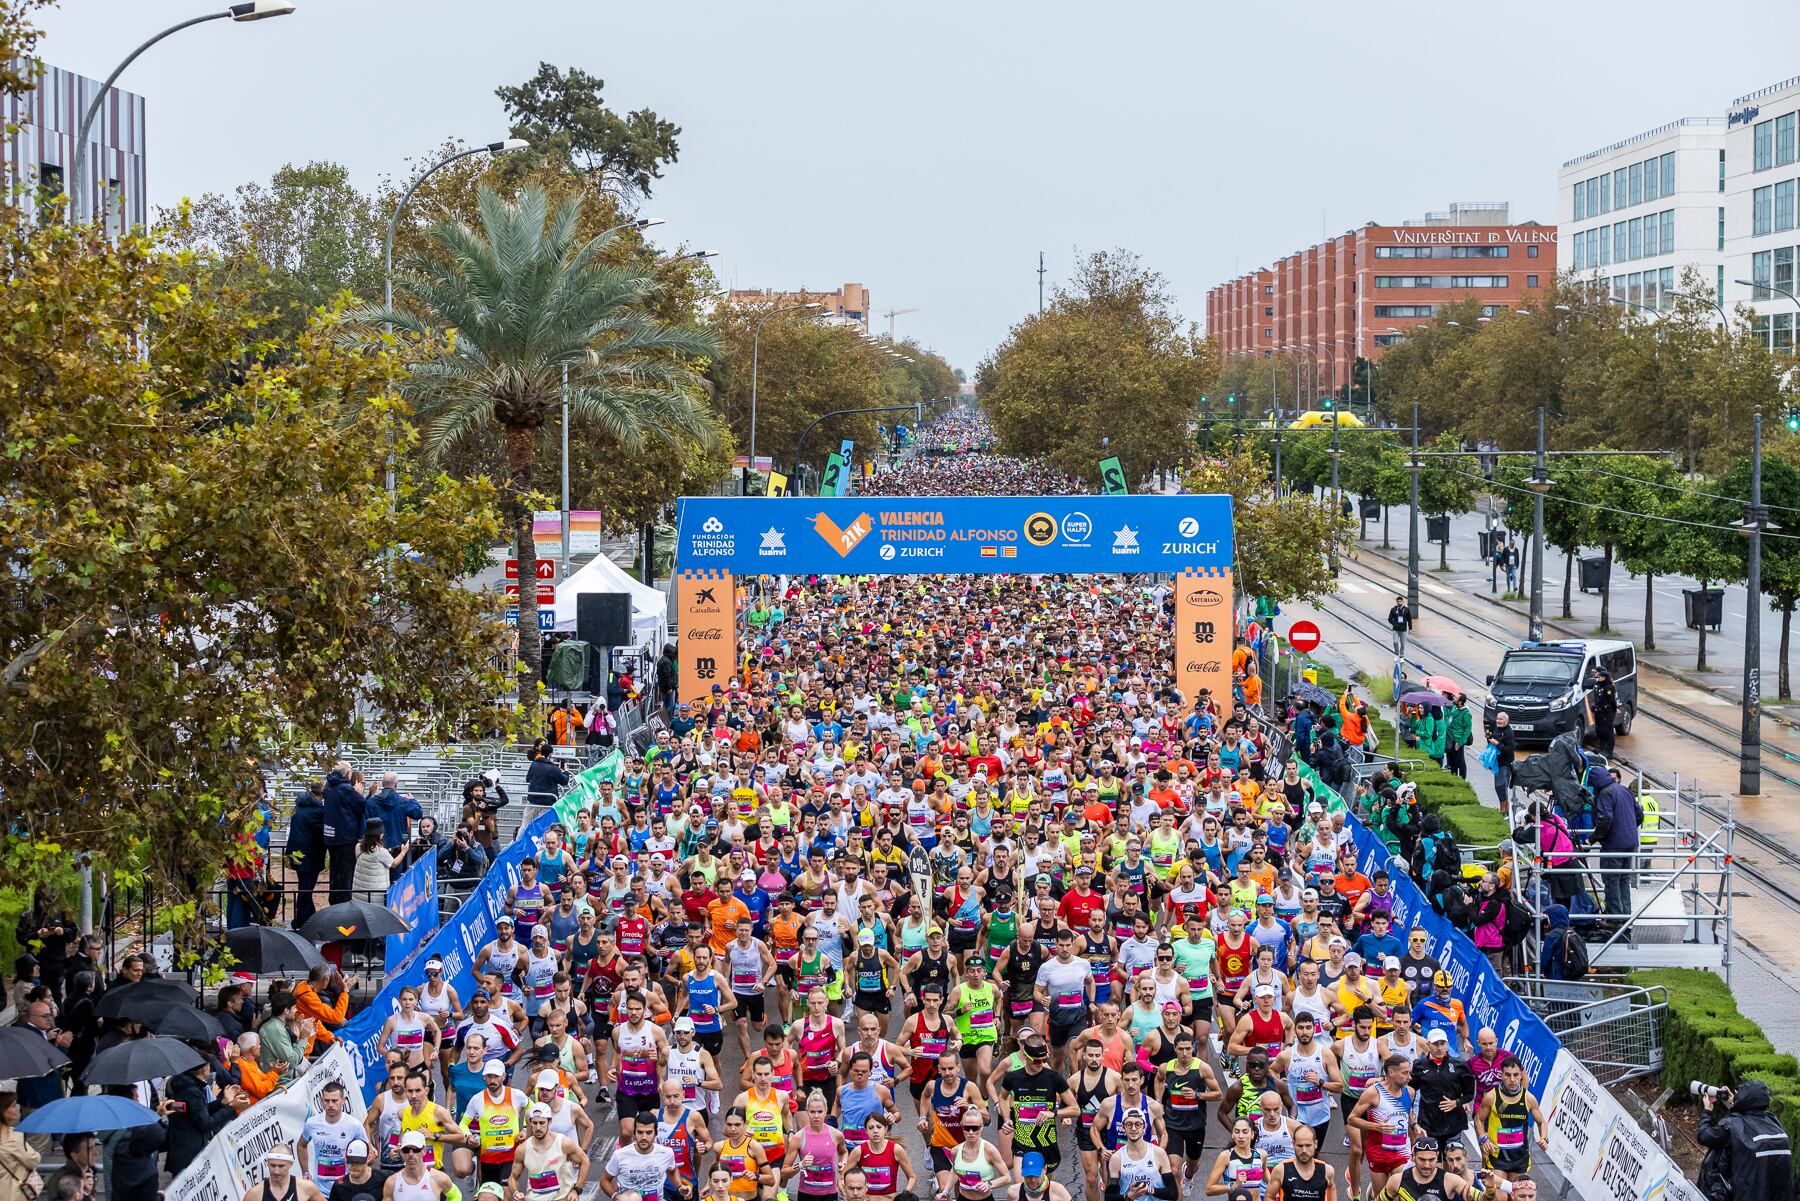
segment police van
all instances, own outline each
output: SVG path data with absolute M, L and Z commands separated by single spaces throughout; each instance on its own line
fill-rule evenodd
M 1519 741 L 1549 741 L 1570 730 L 1579 730 L 1583 739 L 1590 735 L 1585 703 L 1601 669 L 1611 676 L 1618 700 L 1615 727 L 1618 734 L 1628 734 L 1637 709 L 1635 648 L 1628 640 L 1580 640 L 1527 642 L 1505 653 L 1498 670 L 1486 678 L 1490 694 L 1484 706 L 1484 723 L 1491 728 L 1498 713 L 1505 712 Z

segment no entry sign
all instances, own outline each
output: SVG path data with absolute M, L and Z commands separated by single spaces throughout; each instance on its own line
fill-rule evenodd
M 1322 641 L 1320 629 L 1310 621 L 1301 620 L 1293 623 L 1288 634 L 1288 640 L 1294 649 L 1306 654 L 1317 648 Z

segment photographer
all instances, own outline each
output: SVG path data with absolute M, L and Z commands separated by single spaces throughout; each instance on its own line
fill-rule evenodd
M 439 870 L 441 877 L 446 880 L 465 881 L 476 881 L 485 873 L 488 862 L 488 856 L 475 838 L 469 824 L 465 823 L 456 829 L 447 847 L 440 849 Z
M 1697 1132 L 1698 1141 L 1709 1150 L 1699 1176 L 1700 1187 L 1710 1201 L 1794 1201 L 1792 1150 L 1786 1131 L 1769 1111 L 1770 1095 L 1767 1085 L 1755 1079 L 1742 1082 L 1737 1091 L 1701 1092 L 1703 1109 Z
M 408 869 L 435 849 L 446 856 L 450 853 L 452 840 L 438 831 L 436 818 L 427 816 L 420 819 L 416 833 L 408 844 L 404 860 L 400 866 L 402 870 Z
M 491 855 L 498 835 L 497 811 L 509 803 L 509 798 L 500 783 L 500 772 L 490 769 L 464 785 L 462 818 L 466 826 L 471 818 L 475 818 L 474 838 Z

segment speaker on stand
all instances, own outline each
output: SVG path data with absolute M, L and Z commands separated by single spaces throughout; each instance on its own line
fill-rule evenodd
M 600 697 L 603 704 L 611 672 L 612 648 L 631 644 L 631 607 L 629 594 L 596 592 L 577 595 L 577 637 L 593 646 L 597 652 L 592 661 L 588 690 Z

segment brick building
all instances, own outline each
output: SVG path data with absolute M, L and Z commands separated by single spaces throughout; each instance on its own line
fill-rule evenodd
M 803 289 L 791 292 L 772 291 L 767 289 L 732 289 L 727 299 L 733 305 L 757 306 L 775 303 L 785 305 L 817 303 L 822 306 L 821 315 L 842 324 L 855 324 L 868 332 L 871 313 L 870 290 L 858 283 L 847 283 L 834 292 L 817 292 Z
M 1551 287 L 1557 272 L 1557 228 L 1532 222 L 1512 224 L 1507 203 L 1462 203 L 1401 225 L 1366 224 L 1208 290 L 1205 302 L 1206 330 L 1217 338 L 1224 358 L 1298 352 L 1317 366 L 1318 394 L 1332 394 L 1352 381 L 1357 358 L 1377 359 L 1412 327 L 1435 318 L 1441 305 L 1474 297 L 1489 315 L 1517 306 L 1530 294 Z

